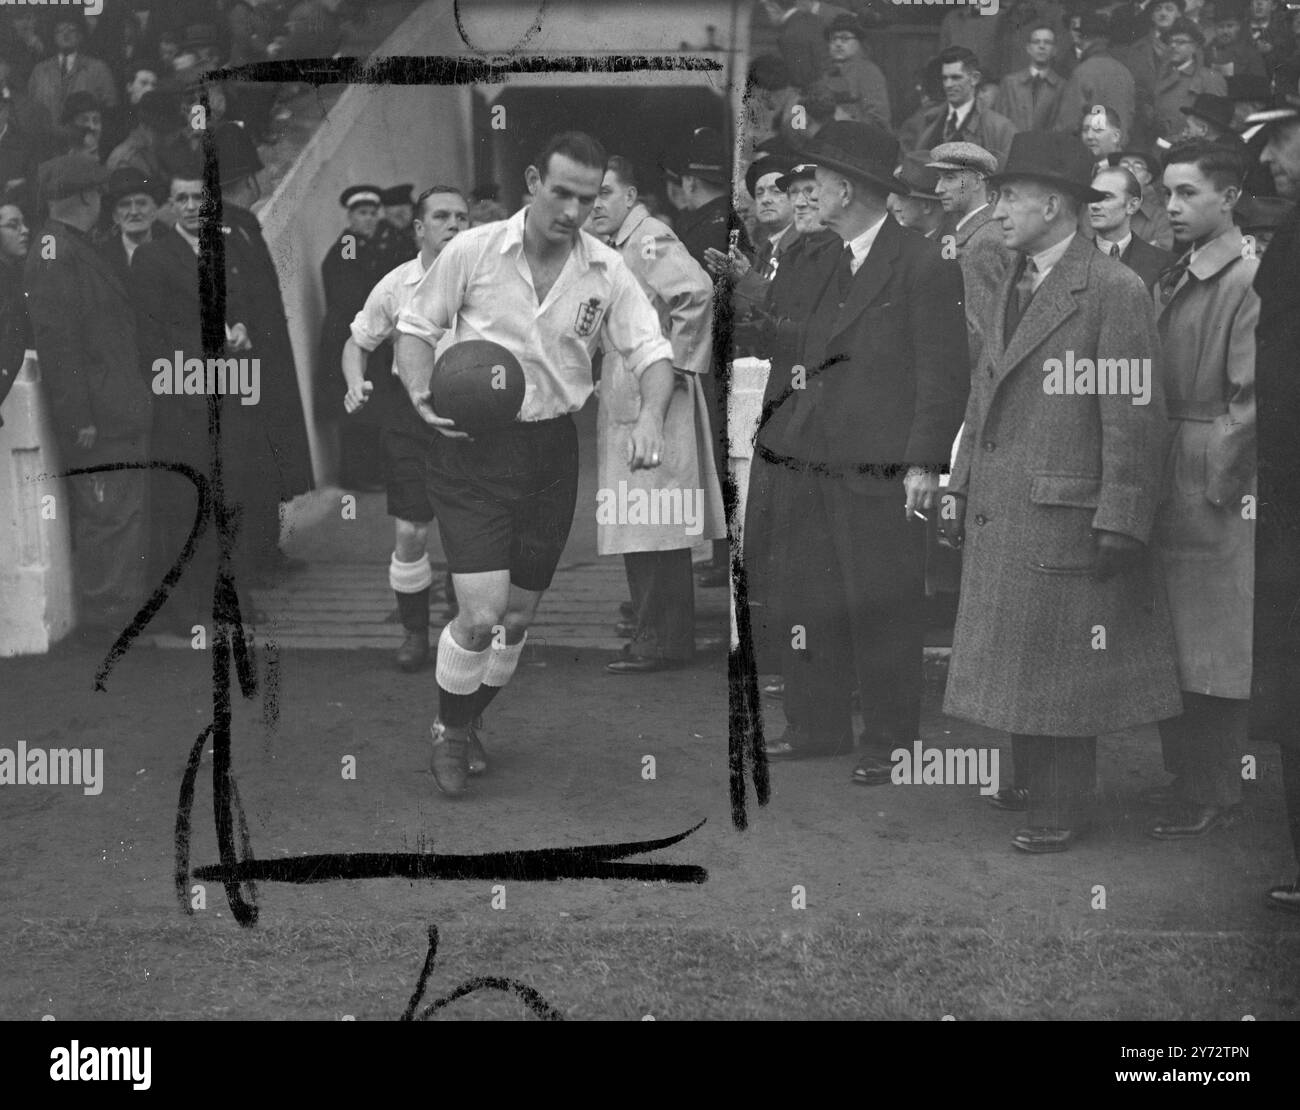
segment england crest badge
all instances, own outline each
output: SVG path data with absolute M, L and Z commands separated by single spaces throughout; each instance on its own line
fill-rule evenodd
M 579 305 L 574 324 L 576 334 L 581 337 L 587 337 L 595 332 L 603 316 L 604 308 L 600 299 L 595 296 Z

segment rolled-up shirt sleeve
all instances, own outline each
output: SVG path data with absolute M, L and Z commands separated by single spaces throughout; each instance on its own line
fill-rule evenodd
M 396 326 L 395 311 L 396 307 L 395 284 L 386 278 L 373 288 L 363 307 L 350 324 L 351 337 L 361 349 L 370 352 L 376 350 L 384 341 L 392 337 Z
M 673 361 L 672 343 L 664 336 L 657 313 L 632 273 L 621 261 L 610 269 L 612 288 L 610 309 L 605 318 L 603 329 L 606 347 L 618 351 L 630 373 L 639 378 L 646 368 L 660 360 Z
M 452 326 L 461 307 L 470 276 L 471 264 L 457 237 L 446 247 L 424 274 L 407 306 L 398 314 L 397 331 L 402 334 L 413 335 L 436 347 L 439 341 Z

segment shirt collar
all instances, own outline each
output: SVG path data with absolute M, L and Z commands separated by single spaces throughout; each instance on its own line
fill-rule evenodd
M 1099 250 L 1103 250 L 1102 245 L 1104 242 L 1106 246 L 1104 253 L 1109 253 L 1110 242 L 1114 242 L 1119 248 L 1119 254 L 1122 256 L 1127 249 L 1132 240 L 1133 236 L 1131 231 L 1123 238 L 1116 241 L 1105 240 L 1101 236 L 1097 236 L 1095 240 Z
M 1194 276 L 1203 281 L 1208 279 L 1220 271 L 1242 254 L 1242 233 L 1236 225 L 1232 225 L 1221 234 L 1200 248 L 1192 252 L 1188 269 Z
M 887 214 L 880 219 L 846 244 L 851 248 L 854 261 L 859 267 L 867 256 L 887 217 Z
M 1045 277 L 1060 260 L 1075 238 L 1077 233 L 1073 233 L 1053 246 L 1032 256 L 1035 267 L 1041 277 Z
M 628 212 L 619 228 L 612 237 L 614 246 L 620 247 L 631 237 L 635 230 L 649 215 L 648 209 L 642 203 L 636 203 Z
M 989 207 L 988 201 L 973 210 L 959 220 L 955 226 L 954 230 L 959 230 L 975 216 L 980 212 Z
M 957 118 L 957 126 L 964 126 L 966 121 L 973 110 L 975 105 L 975 99 L 973 98 L 964 105 L 956 108 L 951 105 L 946 105 L 945 119 L 951 113 L 955 111 Z

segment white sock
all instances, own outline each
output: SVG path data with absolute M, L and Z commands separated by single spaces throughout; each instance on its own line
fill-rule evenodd
M 482 683 L 484 674 L 490 662 L 491 648 L 478 652 L 474 652 L 460 646 L 454 639 L 448 625 L 443 628 L 438 643 L 435 673 L 438 686 L 449 693 L 465 696 L 475 693 Z
M 527 636 L 526 631 L 518 643 L 491 649 L 489 653 L 490 657 L 482 679 L 483 684 L 494 687 L 503 687 L 507 685 L 518 665 Z
M 395 552 L 390 560 L 389 579 L 391 588 L 398 593 L 417 593 L 429 587 L 433 581 L 433 571 L 426 553 L 413 562 L 400 562 Z

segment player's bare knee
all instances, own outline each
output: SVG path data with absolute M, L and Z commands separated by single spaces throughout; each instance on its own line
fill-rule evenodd
M 455 622 L 457 631 L 473 641 L 473 650 L 480 650 L 490 642 L 496 630 L 504 624 L 506 618 L 500 611 L 492 607 L 477 606 L 466 608 L 463 603 Z
M 501 623 L 505 631 L 505 639 L 507 643 L 512 644 L 517 643 L 522 638 L 532 622 L 534 613 L 531 608 L 523 612 L 507 611 Z

